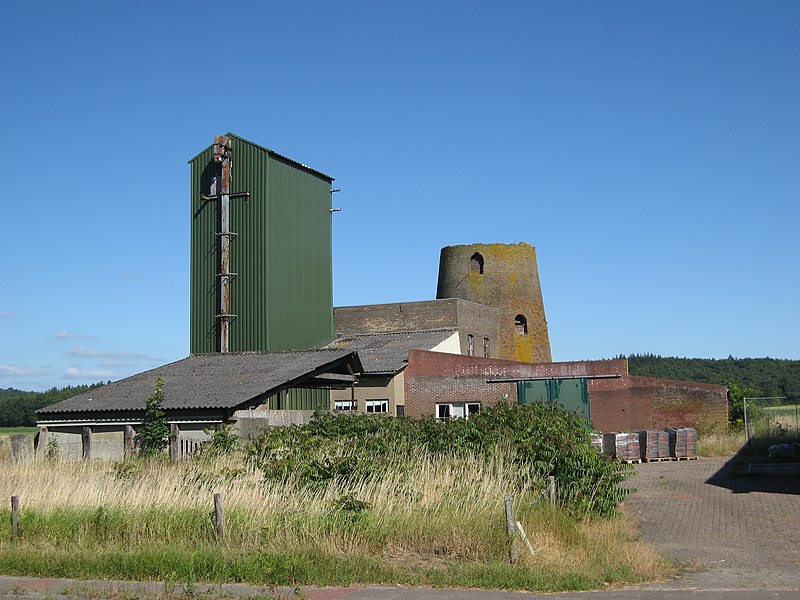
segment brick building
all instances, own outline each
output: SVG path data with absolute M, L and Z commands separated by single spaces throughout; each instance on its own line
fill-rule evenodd
M 630 376 L 626 360 L 611 360 L 544 363 L 528 363 L 410 350 L 404 377 L 405 414 L 412 417 L 441 416 L 445 411 L 439 407 L 447 405 L 450 416 L 468 416 L 469 412 L 507 400 L 517 403 L 519 384 L 527 379 L 555 381 L 584 378 L 587 384 L 591 419 L 596 429 L 608 432 L 647 429 L 662 429 L 668 426 L 692 426 L 707 430 L 724 427 L 727 420 L 727 386 L 644 377 Z

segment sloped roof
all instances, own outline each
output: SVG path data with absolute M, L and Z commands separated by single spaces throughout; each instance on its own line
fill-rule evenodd
M 64 413 L 107 411 L 143 411 L 147 400 L 154 392 L 157 377 L 164 379 L 162 408 L 166 410 L 197 409 L 232 409 L 264 395 L 268 396 L 291 387 L 322 387 L 334 383 L 343 383 L 343 376 L 348 375 L 348 365 L 355 373 L 362 369 L 356 353 L 350 350 L 317 349 L 308 351 L 197 354 L 86 392 L 37 411 L 41 415 Z M 334 376 L 325 379 L 326 374 Z
M 363 365 L 363 373 L 382 374 L 396 373 L 404 368 L 408 360 L 408 353 L 409 349 L 431 350 L 458 331 L 454 329 L 435 329 L 436 330 L 347 335 L 338 338 L 325 347 L 330 348 L 356 350 Z
M 284 161 L 286 161 L 292 164 L 331 182 L 335 180 L 334 178 L 320 171 L 268 148 L 237 135 L 229 131 L 226 136 L 230 138 L 234 138 L 240 141 L 253 146 Z M 214 144 L 210 144 L 194 156 L 188 161 L 190 163 L 196 159 L 212 146 Z

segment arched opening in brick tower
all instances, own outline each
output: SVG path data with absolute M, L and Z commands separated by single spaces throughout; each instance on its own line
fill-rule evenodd
M 528 331 L 527 320 L 525 316 L 519 313 L 515 318 L 515 327 L 517 334 L 521 335 L 525 335 Z
M 470 263 L 470 271 L 473 273 L 484 274 L 484 261 L 483 257 L 480 253 L 476 252 L 471 256 Z

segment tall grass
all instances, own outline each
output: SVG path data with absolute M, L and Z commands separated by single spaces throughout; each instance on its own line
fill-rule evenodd
M 270 480 L 236 454 L 173 464 L 157 459 L 118 463 L 63 463 L 40 461 L 24 465 L 0 464 L 0 497 L 20 496 L 22 507 L 22 537 L 10 543 L 9 510 L 0 511 L 0 568 L 1 572 L 59 576 L 205 579 L 212 582 L 235 581 L 278 584 L 383 582 L 539 589 L 587 589 L 618 581 L 638 581 L 660 577 L 667 567 L 651 551 L 637 542 L 624 520 L 578 518 L 549 507 L 542 499 L 540 482 L 521 480 L 513 462 L 500 451 L 488 457 L 441 456 L 421 450 L 398 459 L 376 476 L 346 483 L 334 479 L 312 487 L 293 480 Z M 536 553 L 522 552 L 521 564 L 509 566 L 503 497 L 513 495 L 517 517 L 531 537 Z M 227 536 L 220 542 L 215 537 L 212 494 L 222 495 Z

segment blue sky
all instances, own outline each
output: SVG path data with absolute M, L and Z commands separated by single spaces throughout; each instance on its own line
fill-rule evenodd
M 643 352 L 694 357 L 769 357 L 800 359 L 798 200 L 800 188 L 800 2 L 524 2 L 145 2 L 5 2 L 0 28 L 1 112 L 5 167 L 2 228 L 5 282 L 0 288 L 0 386 L 34 390 L 122 377 L 188 355 L 189 160 L 219 133 L 231 131 L 336 177 L 334 232 L 335 305 L 433 299 L 442 246 L 477 242 L 530 243 L 536 245 L 554 360 L 579 360 Z

